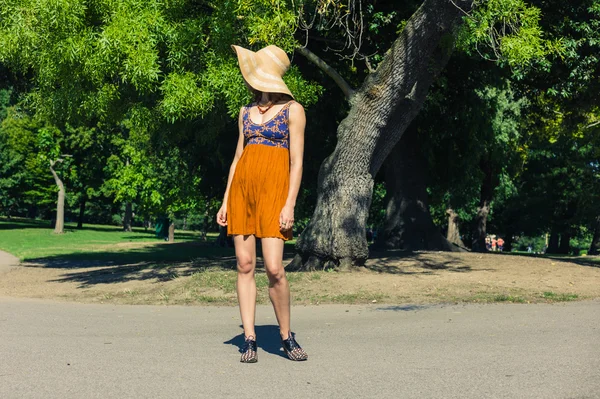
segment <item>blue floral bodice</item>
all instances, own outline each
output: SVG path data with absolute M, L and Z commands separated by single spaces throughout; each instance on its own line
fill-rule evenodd
M 289 107 L 294 101 L 290 101 L 282 107 L 280 111 L 271 119 L 261 124 L 256 124 L 251 120 L 249 112 L 251 105 L 245 107 L 243 117 L 243 133 L 246 141 L 246 145 L 253 144 L 259 144 L 289 149 Z

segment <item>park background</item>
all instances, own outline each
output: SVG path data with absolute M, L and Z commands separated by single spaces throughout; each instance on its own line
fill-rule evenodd
M 188 303 L 234 302 L 235 262 L 233 251 L 216 222 L 237 137 L 237 113 L 249 100 L 231 43 L 256 50 L 273 43 L 287 51 L 293 64 L 284 79 L 307 113 L 304 174 L 295 217 L 295 240 L 285 246 L 291 284 L 296 286 L 296 302 L 451 301 L 541 301 L 597 297 L 600 238 L 600 58 L 600 1 L 592 0 L 574 2 L 502 0 L 476 1 L 294 1 L 274 0 L 203 1 L 19 0 L 0 2 L 0 248 L 18 257 L 26 268 L 10 271 L 12 279 L 3 279 L 0 287 L 6 294 L 101 301 Z M 484 241 L 490 234 L 505 239 L 504 254 L 489 254 Z M 266 288 L 266 277 L 259 273 L 257 283 Z

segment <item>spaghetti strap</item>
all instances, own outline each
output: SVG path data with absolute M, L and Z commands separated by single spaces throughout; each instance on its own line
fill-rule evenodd
M 284 111 L 285 118 L 289 124 L 289 109 L 291 105 L 291 104 L 295 102 L 295 100 L 291 100 L 285 104 L 282 109 L 283 113 Z

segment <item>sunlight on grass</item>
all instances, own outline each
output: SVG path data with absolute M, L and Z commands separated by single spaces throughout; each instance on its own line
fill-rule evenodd
M 134 228 L 133 232 L 124 232 L 119 226 L 91 225 L 84 225 L 84 229 L 76 229 L 76 225 L 72 223 L 67 223 L 64 234 L 56 235 L 47 222 L 18 219 L 10 219 L 0 218 L 0 249 L 10 253 L 24 260 L 69 255 L 74 259 L 94 259 L 103 260 L 101 253 L 120 253 L 138 251 L 139 255 L 144 259 L 144 248 L 168 245 L 164 240 L 156 238 L 153 229 Z M 176 243 L 182 243 L 191 242 L 200 238 L 199 233 L 186 231 L 182 232 L 176 231 Z M 179 259 L 191 260 L 194 255 L 199 255 L 197 251 L 191 251 L 188 257 L 181 253 Z M 168 255 L 166 260 L 173 259 Z M 215 239 L 213 234 L 209 239 Z
M 546 299 L 557 302 L 572 301 L 577 299 L 579 295 L 575 294 L 560 294 L 552 292 L 544 292 L 542 296 Z

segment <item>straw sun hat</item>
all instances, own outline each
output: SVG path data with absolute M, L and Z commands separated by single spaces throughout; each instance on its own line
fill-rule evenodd
M 262 92 L 279 93 L 287 94 L 293 97 L 293 95 L 283 80 L 282 77 L 290 66 L 290 61 L 286 53 L 281 49 L 275 45 L 271 45 L 255 52 L 236 45 L 231 45 L 237 55 L 241 72 L 247 83 L 254 89 Z

